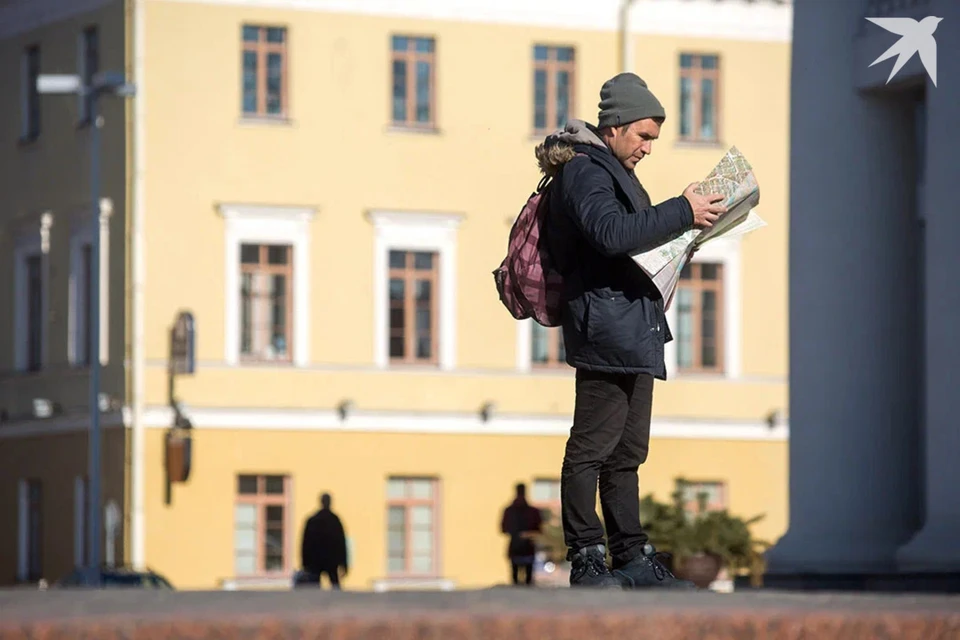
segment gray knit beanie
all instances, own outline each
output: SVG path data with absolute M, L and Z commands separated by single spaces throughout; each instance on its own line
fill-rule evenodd
M 599 114 L 598 128 L 625 125 L 635 121 L 647 118 L 665 118 L 665 110 L 659 101 L 647 87 L 646 82 L 635 74 L 631 73 L 620 73 L 604 83 L 600 91 Z

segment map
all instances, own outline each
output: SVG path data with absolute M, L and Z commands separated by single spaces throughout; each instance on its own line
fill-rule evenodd
M 695 251 L 712 238 L 739 236 L 767 225 L 753 210 L 759 202 L 759 186 L 750 164 L 735 146 L 730 148 L 720 161 L 695 190 L 696 194 L 717 193 L 723 195 L 723 204 L 728 208 L 708 230 L 690 230 L 670 239 L 654 249 L 632 255 L 633 259 L 651 278 L 659 289 L 669 309 L 679 278 L 680 272 Z

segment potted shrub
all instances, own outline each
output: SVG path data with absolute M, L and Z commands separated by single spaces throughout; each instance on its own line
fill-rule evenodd
M 652 544 L 660 551 L 669 553 L 671 557 L 665 563 L 676 576 L 690 580 L 705 589 L 725 567 L 734 576 L 748 571 L 755 580 L 763 571 L 763 552 L 769 544 L 753 538 L 750 526 L 763 518 L 762 514 L 748 520 L 732 515 L 726 510 L 710 511 L 706 510 L 706 495 L 698 496 L 698 509 L 692 514 L 685 509 L 685 481 L 679 477 L 670 503 L 657 502 L 650 493 L 641 500 L 641 518 Z

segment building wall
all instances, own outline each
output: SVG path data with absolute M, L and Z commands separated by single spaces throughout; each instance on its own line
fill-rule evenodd
M 124 37 L 122 3 L 84 2 L 71 6 L 49 0 L 43 3 L 11 2 L 0 10 L 0 85 L 7 89 L 0 96 L 0 193 L 4 194 L 0 209 L 0 408 L 12 419 L 26 418 L 32 410 L 32 398 L 45 397 L 59 404 L 64 412 L 85 411 L 89 386 L 86 368 L 73 365 L 69 343 L 75 339 L 71 284 L 76 276 L 71 255 L 72 238 L 90 229 L 89 126 L 81 125 L 78 98 L 67 95 L 40 96 L 40 137 L 31 141 L 21 140 L 21 57 L 25 46 L 40 45 L 40 73 L 78 73 L 79 33 L 95 24 L 99 31 L 101 68 L 124 69 Z M 101 197 L 111 199 L 113 207 L 109 225 L 108 332 L 108 363 L 102 374 L 102 390 L 122 401 L 123 391 L 125 260 L 125 107 L 114 97 L 100 100 L 103 119 L 101 159 Z M 45 334 L 47 356 L 40 372 L 23 373 L 16 370 L 14 325 L 18 306 L 15 267 L 16 247 L 25 242 L 39 242 L 41 215 L 46 212 L 51 214 L 47 303 Z M 42 21 L 43 14 L 61 18 L 51 23 Z
M 506 538 L 498 533 L 502 509 L 511 501 L 515 482 L 533 483 L 534 479 L 557 479 L 565 440 L 564 436 L 348 432 L 289 429 L 213 428 L 194 432 L 194 466 L 188 483 L 173 485 L 171 506 L 165 505 L 162 466 L 163 429 L 147 430 L 146 548 L 149 565 L 169 578 L 177 588 L 219 588 L 234 581 L 234 513 L 238 474 L 289 474 L 292 481 L 290 535 L 286 549 L 291 559 L 290 570 L 300 567 L 300 542 L 303 523 L 318 507 L 319 494 L 328 490 L 333 496 L 333 509 L 343 520 L 353 556 L 345 588 L 367 590 L 387 575 L 386 484 L 390 476 L 433 477 L 439 479 L 439 577 L 455 581 L 457 587 L 482 587 L 507 581 L 510 573 L 505 557 Z M 692 480 L 729 479 L 729 508 L 748 517 L 765 512 L 766 518 L 754 528 L 759 537 L 772 541 L 785 528 L 786 456 L 785 441 L 721 441 L 657 438 L 652 442 L 650 461 L 642 468 L 641 493 L 654 492 L 661 500 L 669 498 L 675 473 Z M 288 572 L 276 580 L 279 587 L 290 585 Z
M 57 432 L 48 430 L 42 435 L 30 435 L 27 429 L 7 424 L 0 431 L 0 507 L 3 515 L 0 524 L 0 584 L 9 585 L 16 582 L 19 555 L 18 536 L 26 524 L 21 522 L 19 487 L 21 481 L 38 480 L 41 488 L 40 517 L 42 570 L 41 577 L 50 582 L 58 579 L 75 567 L 77 493 L 75 487 L 78 478 L 87 477 L 86 454 L 88 444 L 84 425 L 72 425 Z M 103 507 L 114 500 L 122 510 L 125 504 L 124 464 L 126 443 L 125 430 L 114 427 L 104 428 L 102 444 L 103 477 L 101 487 Z M 123 531 L 117 537 L 115 549 L 117 559 L 125 556 Z M 102 535 L 105 546 L 108 539 Z
M 191 309 L 197 318 L 200 372 L 182 387 L 185 402 L 213 406 L 332 406 L 345 392 L 367 408 L 473 410 L 491 397 L 511 412 L 567 412 L 570 408 L 570 375 L 517 375 L 517 325 L 499 305 L 490 272 L 503 257 L 510 222 L 537 181 L 531 132 L 531 51 L 536 42 L 572 44 L 578 52 L 575 115 L 595 120 L 598 88 L 616 67 L 616 50 L 609 32 L 293 10 L 274 4 L 156 2 L 147 4 L 147 173 L 147 313 L 148 403 L 164 402 L 167 330 L 178 309 Z M 656 200 L 676 195 L 689 183 L 703 177 L 731 143 L 738 145 L 755 164 L 763 190 L 760 211 L 770 226 L 743 241 L 739 336 L 741 369 L 735 380 L 678 380 L 658 398 L 657 411 L 665 415 L 755 417 L 785 408 L 786 138 L 768 132 L 786 129 L 788 49 L 787 43 L 725 41 L 658 35 L 636 39 L 640 70 L 672 115 L 677 113 L 679 51 L 721 51 L 724 69 L 722 142 L 707 149 L 678 144 L 671 119 L 639 173 Z M 300 367 L 237 367 L 226 363 L 227 339 L 226 243 L 227 223 L 219 209 L 236 205 L 301 208 L 313 216 L 304 228 L 309 240 L 309 349 Z M 450 370 L 400 374 L 376 366 L 374 272 L 375 229 L 369 214 L 379 211 L 452 214 L 460 218 L 456 229 L 455 346 Z M 287 25 L 289 38 L 290 120 L 270 123 L 244 121 L 240 114 L 240 30 L 243 23 Z M 429 133 L 404 131 L 389 125 L 390 37 L 392 33 L 429 35 L 437 38 L 437 130 Z
M 237 473 L 291 473 L 296 554 L 303 519 L 315 508 L 319 491 L 332 491 L 357 555 L 347 586 L 366 589 L 386 572 L 385 490 L 392 473 L 435 474 L 442 484 L 442 575 L 465 587 L 492 584 L 506 577 L 497 519 L 516 481 L 557 476 L 574 396 L 571 370 L 531 371 L 522 358 L 530 325 L 514 322 L 498 302 L 490 273 L 504 256 L 510 224 L 539 178 L 532 150 L 543 137 L 532 135 L 532 48 L 539 43 L 576 47 L 574 116 L 595 121 L 599 87 L 617 69 L 616 39 L 607 26 L 531 25 L 532 20 L 484 19 L 439 20 L 421 8 L 409 12 L 358 5 L 355 12 L 295 10 L 285 3 L 203 3 L 151 2 L 146 5 L 146 65 L 145 192 L 147 252 L 146 300 L 147 406 L 146 555 L 149 563 L 184 588 L 210 588 L 234 578 L 231 538 Z M 718 253 L 735 252 L 740 264 L 739 326 L 734 326 L 737 369 L 727 375 L 680 375 L 656 388 L 655 412 L 661 428 L 640 483 L 667 499 L 676 476 L 726 481 L 730 508 L 745 515 L 768 513 L 756 532 L 771 541 L 786 527 L 786 447 L 781 430 L 769 436 L 763 420 L 772 410 L 786 411 L 786 142 L 789 46 L 785 40 L 692 38 L 659 31 L 634 37 L 635 67 L 660 97 L 670 115 L 652 155 L 638 172 L 656 202 L 676 194 L 708 172 L 730 145 L 736 144 L 755 165 L 763 193 L 759 212 L 770 226 Z M 423 233 L 454 240 L 451 356 L 432 368 L 384 365 L 378 346 L 378 237 L 377 220 L 391 219 L 401 226 L 433 215 L 444 226 L 425 224 Z M 233 220 L 252 210 L 281 220 L 307 253 L 308 303 L 292 314 L 309 328 L 294 339 L 295 365 L 236 365 L 231 300 L 237 266 L 229 247 Z M 174 487 L 173 505 L 163 505 L 161 431 L 172 417 L 166 412 L 168 328 L 179 310 L 192 310 L 198 323 L 198 373 L 178 379 L 176 390 L 195 426 L 194 472 L 188 483 Z M 241 117 L 241 25 L 286 26 L 288 42 L 289 114 L 285 121 L 253 121 Z M 390 125 L 390 44 L 393 33 L 436 38 L 436 130 L 417 133 Z M 722 63 L 721 140 L 706 147 L 677 141 L 680 52 L 719 53 Z M 332 416 L 347 400 L 365 417 L 362 431 Z M 730 420 L 747 427 L 748 439 L 723 439 Z M 490 401 L 497 417 L 485 428 L 475 415 Z M 380 430 L 378 414 L 393 423 L 440 426 Z M 691 425 L 696 436 L 682 437 L 672 421 Z M 496 427 L 499 418 L 521 426 L 507 434 Z M 470 451 L 469 460 L 450 452 Z

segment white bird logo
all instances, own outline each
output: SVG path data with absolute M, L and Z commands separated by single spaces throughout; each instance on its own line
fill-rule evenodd
M 919 53 L 920 60 L 935 86 L 937 82 L 936 42 L 933 36 L 942 18 L 930 16 L 920 21 L 906 17 L 882 18 L 865 18 L 889 32 L 902 36 L 899 40 L 873 62 L 869 67 L 896 55 L 899 55 L 888 78 L 887 84 L 901 68 L 912 58 L 915 53 Z

